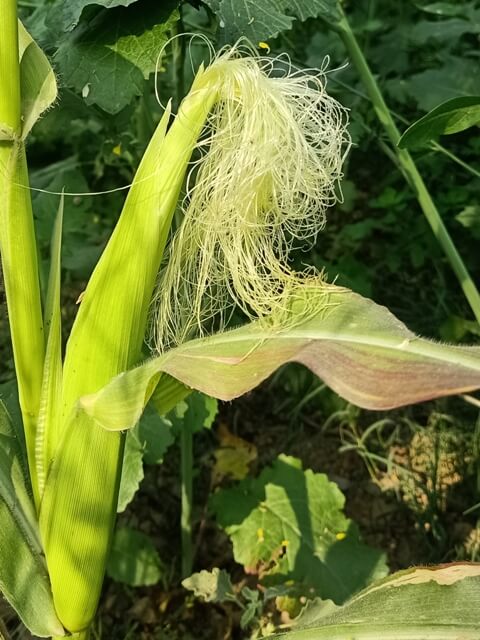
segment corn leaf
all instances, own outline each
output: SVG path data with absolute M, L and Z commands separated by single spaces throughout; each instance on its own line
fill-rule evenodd
M 364 640 L 477 640 L 480 636 L 480 620 L 478 614 L 480 599 L 480 564 L 457 563 L 438 567 L 416 568 L 398 572 L 383 580 L 372 584 L 341 607 L 334 607 L 331 602 L 319 602 L 307 608 L 306 614 L 300 617 L 298 624 L 305 626 L 285 634 L 273 636 L 272 640 Z
M 20 64 L 21 93 L 22 129 L 22 138 L 25 139 L 35 123 L 44 111 L 52 105 L 57 96 L 57 87 L 54 73 L 47 58 L 41 49 L 34 41 L 21 23 L 19 21 L 19 46 L 21 59 Z
M 255 322 L 238 329 L 208 338 L 191 341 L 114 378 L 111 383 L 97 393 L 82 398 L 80 404 L 89 415 L 108 430 L 130 429 L 138 420 L 152 393 L 152 386 L 160 372 L 166 372 L 186 385 L 223 400 L 230 400 L 253 389 L 284 363 L 295 361 L 305 364 L 340 395 L 360 407 L 383 410 L 447 395 L 470 391 L 480 387 L 480 348 L 442 345 L 416 336 L 385 308 L 348 290 L 332 287 L 327 306 L 315 315 L 304 315 L 303 303 L 296 304 L 291 312 L 297 321 L 285 318 L 291 328 L 286 329 Z
M 4 405 L 0 401 L 0 547 L 2 551 L 2 563 L 0 567 L 0 590 L 30 631 L 37 636 L 44 637 L 55 635 L 63 635 L 63 628 L 56 616 L 47 572 L 41 547 L 35 511 L 24 477 L 21 462 L 21 451 L 9 416 Z
M 36 444 L 36 461 L 39 496 L 42 496 L 50 463 L 54 453 L 58 438 L 59 416 L 59 401 L 62 389 L 61 315 L 60 289 L 61 285 L 61 254 L 64 199 L 62 194 L 55 222 L 52 238 L 51 260 L 46 302 L 44 323 L 47 342 L 44 366 L 44 372 L 39 414 L 37 423 Z

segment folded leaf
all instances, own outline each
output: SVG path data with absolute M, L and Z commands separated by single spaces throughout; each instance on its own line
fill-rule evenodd
M 20 62 L 22 110 L 22 138 L 25 139 L 35 123 L 44 111 L 50 107 L 57 98 L 57 85 L 53 70 L 46 56 L 19 21 L 19 36 Z
M 44 324 L 46 332 L 46 348 L 42 389 L 36 436 L 36 464 L 39 494 L 42 498 L 49 466 L 53 456 L 57 442 L 59 427 L 59 401 L 62 389 L 61 306 L 60 296 L 61 280 L 61 254 L 64 199 L 62 194 L 57 213 L 52 237 L 51 260 L 46 302 Z
M 443 135 L 458 133 L 480 123 L 480 96 L 464 96 L 448 100 L 436 107 L 409 127 L 402 136 L 398 144 L 399 148 L 412 148 L 421 146 Z
M 19 445 L 9 415 L 0 401 L 0 547 L 2 551 L 2 562 L 0 568 L 0 590 L 30 631 L 38 637 L 63 636 L 63 628 L 56 616 L 47 572 L 39 536 L 34 505 L 31 500 L 19 459 L 20 455 Z
M 477 640 L 480 636 L 480 623 L 478 615 L 478 605 L 480 601 L 480 564 L 457 563 L 438 567 L 418 568 L 401 571 L 368 587 L 341 607 L 333 607 L 331 602 L 321 602 L 308 608 L 305 616 L 300 616 L 299 625 L 305 627 L 296 629 L 284 635 L 276 635 L 271 639 L 300 640 L 380 640 Z
M 80 406 L 105 429 L 114 431 L 131 428 L 138 420 L 153 391 L 159 372 L 166 372 L 186 385 L 223 400 L 230 400 L 253 389 L 284 363 L 296 361 L 306 365 L 340 395 L 354 404 L 369 409 L 383 410 L 447 395 L 472 391 L 480 386 L 480 347 L 448 346 L 417 337 L 385 308 L 348 290 L 332 286 L 327 302 L 317 314 L 304 313 L 311 303 L 308 298 L 295 304 L 290 312 L 299 320 L 293 323 L 291 318 L 284 318 L 290 329 L 282 330 L 277 323 L 254 322 L 241 328 L 208 338 L 191 341 L 114 378 L 109 384 L 98 392 L 81 398 Z

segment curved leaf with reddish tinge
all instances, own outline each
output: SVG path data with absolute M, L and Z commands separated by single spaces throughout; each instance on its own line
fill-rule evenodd
M 304 613 L 297 618 L 293 630 L 286 634 L 271 636 L 270 640 L 475 640 L 480 639 L 480 623 L 478 613 L 480 601 L 480 564 L 468 563 L 458 563 L 433 567 L 419 567 L 401 571 L 374 583 L 356 595 L 343 606 L 337 607 L 330 601 L 314 601 L 308 604 Z
M 124 430 L 134 425 L 155 388 L 159 374 L 166 373 L 188 386 L 223 400 L 230 400 L 253 389 L 279 367 L 288 362 L 299 362 L 307 366 L 340 395 L 354 404 L 369 409 L 387 409 L 447 395 L 471 391 L 480 387 L 480 347 L 448 346 L 417 337 L 385 308 L 348 290 L 332 287 L 325 305 L 325 293 L 319 313 L 306 315 L 301 303 L 295 304 L 291 312 L 296 321 L 286 317 L 286 329 L 255 322 L 235 330 L 188 342 L 130 371 L 120 374 L 101 390 L 80 400 L 80 407 L 108 430 Z

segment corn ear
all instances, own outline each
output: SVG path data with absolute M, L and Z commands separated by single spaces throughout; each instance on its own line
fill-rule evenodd
M 41 529 L 57 612 L 63 624 L 73 633 L 88 627 L 96 610 L 116 512 L 124 439 L 122 435 L 103 431 L 85 414 L 76 410 L 76 403 L 82 395 L 98 390 L 116 374 L 138 361 L 146 328 L 148 310 L 174 211 L 190 157 L 215 97 L 215 91 L 207 84 L 204 88 L 192 92 L 182 104 L 178 116 L 165 136 L 170 113 L 166 111 L 143 158 L 116 228 L 87 286 L 67 347 L 64 367 L 62 427 L 45 490 L 40 517 Z

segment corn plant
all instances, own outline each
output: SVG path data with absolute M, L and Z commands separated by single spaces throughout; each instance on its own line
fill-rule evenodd
M 315 237 L 323 225 L 326 208 L 334 203 L 348 141 L 345 110 L 327 94 L 322 73 L 306 75 L 283 65 L 283 73 L 272 73 L 283 62 L 259 57 L 249 45 L 227 48 L 200 70 L 174 117 L 168 104 L 139 166 L 114 231 L 85 289 L 62 359 L 60 302 L 62 199 L 52 234 L 50 274 L 45 298 L 41 293 L 24 142 L 35 121 L 56 99 L 56 79 L 46 57 L 17 20 L 15 0 L 0 0 L 0 245 L 22 420 L 14 422 L 3 405 L 0 414 L 0 588 L 25 624 L 36 636 L 57 638 L 70 635 L 86 640 L 96 611 L 115 522 L 125 431 L 136 423 L 149 399 L 162 414 L 195 388 L 221 399 L 231 399 L 253 388 L 284 363 L 295 360 L 304 363 L 347 399 L 367 408 L 384 409 L 480 387 L 480 351 L 476 348 L 440 345 L 417 337 L 383 308 L 347 290 L 328 284 L 320 272 L 295 273 L 287 260 L 293 241 Z M 169 243 L 169 230 L 184 182 L 183 222 Z M 233 308 L 239 307 L 250 322 L 231 331 L 225 330 Z M 148 333 L 153 357 L 142 362 L 142 346 Z M 201 157 L 190 170 L 190 159 L 195 148 Z

